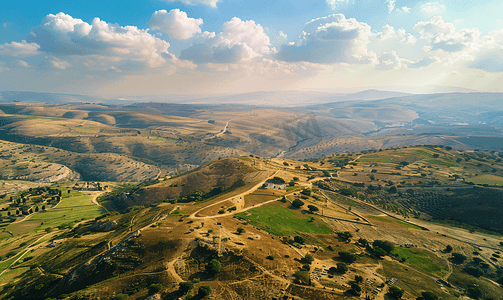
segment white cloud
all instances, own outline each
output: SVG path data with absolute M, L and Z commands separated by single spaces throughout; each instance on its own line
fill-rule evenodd
M 172 2 L 176 2 L 178 1 L 188 5 L 192 5 L 201 4 L 207 5 L 213 8 L 215 8 L 217 7 L 217 3 L 221 1 L 219 0 L 165 0 L 163 1 Z
M 1 25 L 5 28 L 9 27 L 11 25 L 8 23 L 4 23 Z
M 16 60 L 15 62 L 16 66 L 26 68 L 30 68 L 31 66 L 26 62 L 22 60 Z
M 388 9 L 390 11 L 388 11 L 389 13 L 393 12 L 393 11 L 395 7 L 395 2 L 397 1 L 393 0 L 386 0 Z
M 280 30 L 279 35 L 281 38 L 286 39 L 287 38 L 287 34 L 285 34 L 282 30 L 281 32 Z
M 106 23 L 98 18 L 93 19 L 91 24 L 62 13 L 55 15 L 50 14 L 46 16 L 38 27 L 34 28 L 28 39 L 29 42 L 35 43 L 41 46 L 39 50 L 57 55 L 101 55 L 111 57 L 119 57 L 124 60 L 133 61 L 146 64 L 152 67 L 159 67 L 166 63 L 166 59 L 171 59 L 171 55 L 168 52 L 169 43 L 162 40 L 148 33 L 148 30 L 141 30 L 134 26 L 122 26 L 115 24 Z
M 39 53 L 38 51 L 40 47 L 38 44 L 34 43 L 28 43 L 24 40 L 20 43 L 16 42 L 6 43 L 2 45 L 0 45 L 0 57 L 1 55 L 8 56 L 12 56 L 16 57 L 27 56 L 37 55 Z
M 399 69 L 405 67 L 406 67 L 407 63 L 411 63 L 408 61 L 399 57 L 398 56 L 395 51 L 391 50 L 393 51 L 387 52 L 385 52 L 380 55 L 378 59 L 378 64 L 375 65 L 375 69 L 378 70 L 386 70 Z
M 223 30 L 218 35 L 214 33 L 204 32 L 197 42 L 190 47 L 182 51 L 180 58 L 186 60 L 190 60 L 196 63 L 235 63 L 265 54 L 271 54 L 273 50 L 269 48 L 270 44 L 270 39 L 265 33 L 263 27 L 251 20 L 247 21 L 243 21 L 236 17 L 225 23 L 222 25 Z
M 483 37 L 481 50 L 478 54 L 476 59 L 469 65 L 470 68 L 474 68 L 483 70 L 487 72 L 503 72 L 503 29 L 499 29 L 491 32 Z
M 420 9 L 423 13 L 430 14 L 438 14 L 444 12 L 446 8 L 444 5 L 438 2 L 429 2 L 422 5 L 421 5 Z
M 480 38 L 481 32 L 477 28 L 456 30 L 454 25 L 452 23 L 444 22 L 441 16 L 436 16 L 425 22 L 420 22 L 415 25 L 414 30 L 419 33 L 420 38 L 424 39 L 431 43 L 432 51 L 439 49 L 448 52 L 458 52 L 464 50 L 475 50 L 480 47 Z
M 53 57 L 50 61 L 51 65 L 55 68 L 63 70 L 69 68 L 73 66 L 68 62 L 64 60 L 61 60 L 57 58 Z
M 411 10 L 412 9 L 406 6 L 404 6 L 400 9 L 402 9 L 402 11 L 406 12 L 404 13 L 409 13 Z
M 202 32 L 199 26 L 203 24 L 203 20 L 199 19 L 189 18 L 186 13 L 177 9 L 172 9 L 169 13 L 165 10 L 160 10 L 153 13 L 150 20 L 148 21 L 148 25 L 153 29 L 158 30 L 169 35 L 169 37 L 177 39 L 186 39 L 190 38 L 196 34 Z
M 326 2 L 334 11 L 339 4 L 347 3 L 350 1 L 348 0 L 326 0 Z
M 299 41 L 294 45 L 283 45 L 277 55 L 278 59 L 289 62 L 303 61 L 315 63 L 329 64 L 332 63 L 366 63 L 375 60 L 375 54 L 367 51 L 367 46 L 372 35 L 369 24 L 358 22 L 354 19 L 346 19 L 343 14 L 335 14 L 331 16 L 315 19 L 305 24 L 304 30 L 299 37 Z

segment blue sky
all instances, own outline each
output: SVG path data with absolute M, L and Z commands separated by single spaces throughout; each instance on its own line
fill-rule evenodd
M 503 91 L 503 1 L 440 0 L 436 1 L 394 0 L 326 0 L 301 1 L 293 0 L 264 1 L 234 0 L 153 0 L 21 1 L 2 3 L 0 13 L 0 90 L 19 90 L 95 94 L 154 94 L 233 93 L 266 90 L 291 90 L 300 89 L 337 90 L 376 88 L 401 90 L 431 85 L 458 87 L 483 91 Z

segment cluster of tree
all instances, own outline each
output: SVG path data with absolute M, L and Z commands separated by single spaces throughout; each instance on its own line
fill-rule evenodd
M 338 252 L 338 253 L 341 259 L 342 260 L 347 263 L 350 264 L 357 260 L 358 256 L 354 254 L 344 251 L 343 251 Z
M 344 231 L 346 232 L 339 232 L 338 234 L 339 238 L 343 239 L 344 241 L 348 241 L 354 236 L 348 231 Z
M 467 258 L 465 255 L 458 253 L 452 253 L 452 255 L 450 259 L 453 262 L 459 264 L 461 264 L 468 259 Z
M 283 178 L 276 176 L 271 179 L 270 179 L 266 181 L 274 184 L 285 184 L 286 182 Z
M 345 196 L 348 196 L 357 197 L 357 191 L 350 187 L 348 188 L 343 188 L 339 189 L 339 193 Z
M 183 294 L 183 295 L 187 295 L 193 288 L 193 283 L 189 282 L 181 282 L 179 285 L 179 292 Z M 203 297 L 207 296 L 211 294 L 211 288 L 208 286 L 200 286 L 198 290 L 198 296 Z
M 341 262 L 336 264 L 336 267 L 330 267 L 328 271 L 328 273 L 333 274 L 339 273 L 340 274 L 345 274 L 349 269 L 347 265 L 345 263 Z
M 295 208 L 299 208 L 302 207 L 305 203 L 299 199 L 295 199 L 292 203 L 292 206 L 297 207 Z
M 208 264 L 206 267 L 206 270 L 209 274 L 214 276 L 214 275 L 218 274 L 221 270 L 221 263 L 216 259 L 212 259 Z
M 392 242 L 381 240 L 375 240 L 372 244 L 372 248 L 369 243 L 368 245 L 367 243 L 366 249 L 377 257 L 380 258 L 386 255 L 389 255 L 394 249 L 394 245 Z

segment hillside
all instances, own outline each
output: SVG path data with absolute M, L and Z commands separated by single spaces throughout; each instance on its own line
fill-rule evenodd
M 404 291 L 403 299 L 415 299 L 424 291 L 430 291 L 444 299 L 456 299 L 462 294 L 473 297 L 480 287 L 486 297 L 499 297 L 503 290 L 496 282 L 500 282 L 502 234 L 500 202 L 487 199 L 499 199 L 503 180 L 503 165 L 498 153 L 475 151 L 459 151 L 446 147 L 414 147 L 333 155 L 309 161 L 263 158 L 252 156 L 216 160 L 189 172 L 171 178 L 126 185 L 87 183 L 54 184 L 49 187 L 2 195 L 0 209 L 11 212 L 0 236 L 1 251 L 0 280 L 4 286 L 0 296 L 12 299 L 44 299 L 54 297 L 65 299 L 144 299 L 153 295 L 164 299 L 197 298 L 199 287 L 208 286 L 211 290 L 206 299 L 270 299 L 277 298 L 312 299 L 345 299 L 372 292 L 376 299 L 386 299 L 393 285 Z M 473 206 L 476 196 L 485 201 L 483 205 Z

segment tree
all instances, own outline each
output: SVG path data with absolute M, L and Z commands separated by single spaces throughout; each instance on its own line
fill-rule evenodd
M 365 246 L 369 243 L 368 242 L 367 240 L 363 238 L 359 238 L 358 243 L 363 246 Z
M 359 296 L 360 295 L 362 290 L 360 286 L 357 284 L 355 283 L 351 285 L 351 289 L 348 291 L 352 294 L 356 296 Z
M 438 300 L 438 296 L 433 293 L 434 292 L 429 291 L 425 291 L 421 293 L 421 296 L 416 298 L 416 300 Z
M 350 264 L 354 262 L 357 258 L 358 257 L 354 254 L 345 251 L 341 251 L 338 253 L 342 260 Z
M 304 270 L 302 270 L 295 272 L 293 275 L 297 280 L 298 281 L 305 284 L 310 284 L 310 279 L 309 272 Z
M 202 297 L 203 297 L 207 296 L 211 294 L 211 288 L 208 286 L 201 286 L 200 288 L 199 286 L 198 295 Z
M 221 265 L 219 261 L 215 259 L 212 259 L 208 265 L 207 264 L 206 271 L 209 273 L 215 275 L 220 272 L 221 268 Z
M 403 290 L 398 287 L 393 285 L 393 286 L 390 287 L 387 294 L 393 298 L 396 299 L 401 299 L 404 293 L 404 290 Z
M 340 273 L 344 274 L 345 273 L 348 271 L 348 268 L 346 264 L 344 263 L 337 263 L 337 272 Z
M 339 237 L 340 237 L 346 241 L 348 241 L 353 235 L 348 231 L 346 231 L 342 233 L 339 233 Z
M 312 190 L 306 189 L 305 189 L 301 191 L 301 194 L 308 196 L 310 196 L 312 192 L 310 191 Z
M 238 229 L 237 227 L 237 231 L 240 235 L 241 234 L 245 232 L 247 231 L 243 228 L 239 227 Z
M 156 284 L 151 284 L 149 288 L 149 294 L 155 294 L 161 291 L 162 289 L 162 284 L 158 283 Z
M 298 199 L 295 199 L 292 203 L 293 206 L 299 208 L 304 205 L 304 202 Z
M 186 294 L 193 288 L 193 284 L 189 282 L 182 282 L 180 283 L 179 284 L 179 291 L 183 294 L 185 295 Z
M 392 242 L 381 240 L 375 240 L 373 243 L 374 248 L 376 246 L 377 246 L 386 251 L 387 254 L 391 253 L 394 249 L 394 245 Z
M 309 264 L 310 264 L 314 261 L 314 257 L 310 254 L 309 253 L 305 255 L 303 259 L 303 261 Z
M 314 212 L 319 211 L 319 208 L 313 205 L 309 205 L 307 206 L 311 212 Z
M 305 238 L 301 236 L 295 236 L 294 238 L 294 242 L 296 242 L 300 244 L 304 244 L 305 242 Z
M 467 258 L 465 255 L 458 253 L 452 253 L 451 261 L 452 259 L 455 262 L 460 264 L 464 262 Z
M 42 210 L 45 210 L 46 208 L 44 204 L 42 207 Z
M 447 253 L 453 252 L 452 251 L 453 249 L 451 245 L 447 245 L 445 250 L 443 250 Z
M 386 251 L 378 246 L 374 246 L 372 250 L 374 255 L 379 258 L 380 258 L 386 255 L 387 253 Z
M 359 275 L 355 275 L 355 282 L 359 283 L 363 282 L 363 277 Z
M 465 270 L 465 272 L 475 277 L 479 277 L 483 275 L 484 273 L 485 272 L 481 269 L 476 267 L 467 267 Z
M 276 176 L 271 180 L 270 181 L 277 184 L 284 184 L 285 182 L 285 180 L 283 178 Z
M 473 298 L 477 299 L 481 297 L 483 293 L 483 292 L 481 288 L 477 286 L 472 286 L 474 287 L 469 287 L 467 290 L 468 294 Z
M 482 259 L 478 257 L 474 257 L 473 260 L 474 263 L 479 264 L 483 261 Z

